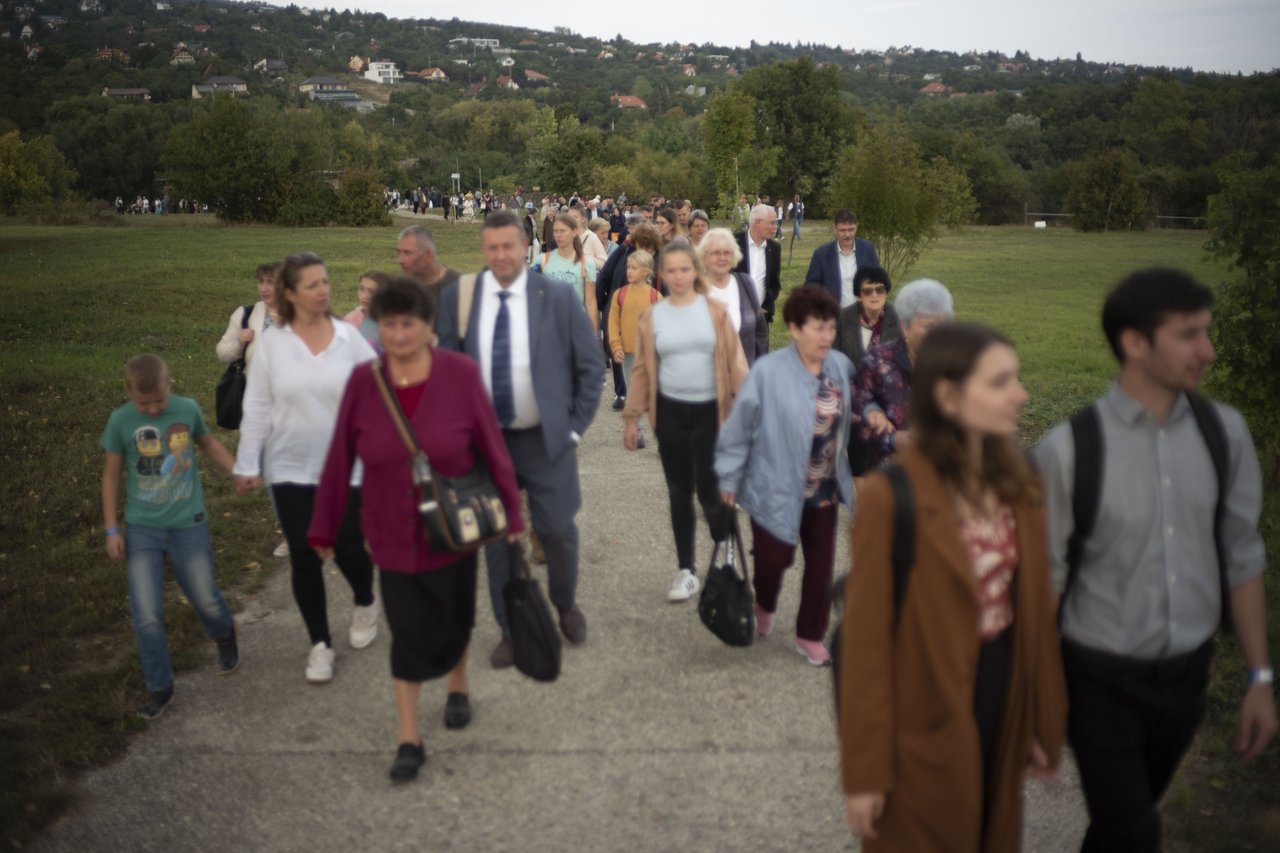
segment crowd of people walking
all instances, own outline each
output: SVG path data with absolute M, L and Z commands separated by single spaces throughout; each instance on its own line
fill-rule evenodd
M 1019 415 L 1028 401 L 1011 338 L 980 324 L 956 321 L 953 294 L 940 282 L 922 278 L 895 289 L 851 209 L 836 212 L 830 241 L 814 251 L 804 284 L 783 292 L 779 226 L 785 217 L 800 225 L 804 204 L 738 203 L 736 235 L 687 202 L 546 198 L 448 207 L 479 218 L 484 269 L 467 276 L 442 264 L 428 228 L 406 227 L 394 246 L 400 275 L 371 270 L 359 277 L 357 308 L 339 320 L 324 260 L 308 252 L 257 267 L 259 301 L 235 310 L 215 351 L 224 363 L 244 359 L 247 381 L 235 459 L 209 433 L 194 402 L 168 394 L 167 369 L 152 355 L 126 367 L 130 403 L 113 413 L 104 436 L 103 504 L 109 556 L 127 559 L 134 623 L 149 693 L 143 716 L 159 715 L 174 691 L 155 587 L 166 548 L 226 671 L 239 664 L 234 629 L 215 585 L 191 441 L 232 474 L 241 494 L 266 485 L 288 548 L 293 593 L 307 631 L 305 680 L 326 683 L 337 669 L 320 566 L 333 558 L 351 590 L 350 647 L 370 646 L 386 614 L 398 728 L 391 779 L 412 780 L 426 759 L 417 716 L 423 683 L 446 678 L 445 725 L 460 729 L 471 722 L 467 669 L 482 552 L 493 616 L 502 633 L 488 663 L 510 668 L 515 650 L 504 595 L 530 527 L 541 550 L 558 631 L 575 647 L 588 641 L 588 619 L 579 604 L 581 491 L 577 447 L 596 417 L 610 369 L 623 448 L 641 450 L 647 420 L 667 487 L 674 563 L 664 597 L 679 604 L 699 595 L 695 500 L 717 545 L 730 539 L 742 513 L 750 530 L 754 634 L 771 637 L 785 573 L 801 552 L 803 571 L 792 644 L 809 665 L 835 665 L 839 745 L 847 822 L 869 851 L 1006 851 L 1020 848 L 1023 777 L 1056 774 L 1067 742 L 1074 748 L 1090 819 L 1084 851 L 1159 851 L 1158 803 L 1204 713 L 1209 662 L 1218 625 L 1233 624 L 1249 674 L 1240 709 L 1239 754 L 1255 757 L 1277 732 L 1262 594 L 1261 475 L 1246 424 L 1236 410 L 1195 393 L 1214 352 L 1208 337 L 1212 292 L 1180 271 L 1151 268 L 1126 277 L 1108 295 L 1101 323 L 1120 368 L 1103 398 L 1048 433 L 1030 455 L 1019 443 Z M 420 457 L 444 478 L 483 468 L 494 482 L 508 525 L 482 548 L 457 549 L 427 535 L 416 495 Z M 833 585 L 840 505 L 852 511 L 852 562 L 844 585 Z M 127 474 L 126 534 L 116 526 L 118 479 Z M 834 603 L 843 614 L 835 642 L 826 644 Z

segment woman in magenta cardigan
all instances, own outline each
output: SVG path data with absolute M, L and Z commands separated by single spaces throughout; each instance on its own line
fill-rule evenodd
M 410 456 L 377 389 L 372 368 L 379 363 L 434 470 L 445 476 L 462 476 L 482 460 L 501 494 L 510 524 L 508 536 L 514 542 L 524 530 L 514 469 L 477 365 L 467 357 L 432 347 L 435 295 L 402 276 L 379 286 L 370 302 L 370 316 L 377 322 L 384 357 L 357 367 L 347 383 L 316 499 L 308 540 L 321 556 L 330 556 L 346 502 L 352 468 L 358 457 L 364 464 L 362 520 L 364 535 L 380 572 L 383 606 L 392 635 L 391 664 L 399 723 L 397 755 L 389 773 L 396 782 L 415 778 L 426 757 L 416 718 L 421 683 L 448 674 L 445 725 L 462 729 L 470 720 L 465 658 L 474 622 L 477 552 L 461 555 L 434 549 L 424 535 L 411 476 Z

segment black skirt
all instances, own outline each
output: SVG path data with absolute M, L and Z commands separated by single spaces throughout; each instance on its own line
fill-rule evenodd
M 461 659 L 469 643 L 475 619 L 477 573 L 477 556 L 475 552 L 441 568 L 419 573 L 404 573 L 382 569 L 380 573 L 384 613 L 392 634 L 391 669 L 394 679 L 419 682 L 440 678 L 453 669 Z

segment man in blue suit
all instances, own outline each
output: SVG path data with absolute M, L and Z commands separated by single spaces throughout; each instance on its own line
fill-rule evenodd
M 805 280 L 806 284 L 821 283 L 836 299 L 841 308 L 847 307 L 857 300 L 854 282 L 858 269 L 881 266 L 874 246 L 870 241 L 856 238 L 858 219 L 853 210 L 845 208 L 836 212 L 834 226 L 835 240 L 822 245 L 814 252 Z
M 550 279 L 525 267 L 527 244 L 523 225 L 512 211 L 502 210 L 487 215 L 481 232 L 486 268 L 476 278 L 466 277 L 442 290 L 437 317 L 438 345 L 467 354 L 479 363 L 522 489 L 527 492 L 533 525 L 547 557 L 549 597 L 559 612 L 561 633 L 574 645 L 586 642 L 586 619 L 575 603 L 579 556 L 579 535 L 574 518 L 581 505 L 576 448 L 597 410 L 602 390 L 602 353 L 581 303 L 570 286 Z M 489 544 L 485 553 L 493 611 L 504 636 L 489 658 L 496 669 L 513 665 L 512 648 L 502 591 L 511 574 L 507 542 Z

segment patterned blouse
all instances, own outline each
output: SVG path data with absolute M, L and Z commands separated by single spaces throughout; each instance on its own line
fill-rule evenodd
M 882 411 L 897 430 L 906 430 L 913 370 L 907 352 L 905 339 L 900 338 L 885 344 L 874 346 L 868 350 L 854 378 L 852 385 L 852 440 L 861 444 L 865 456 L 867 472 L 879 467 L 893 454 L 893 434 L 875 436 L 866 421 L 868 407 Z
M 971 519 L 962 523 L 961 534 L 969 554 L 978 590 L 980 613 L 979 634 L 984 642 L 993 639 L 1013 623 L 1012 588 L 1018 557 L 1015 523 L 1011 510 L 1005 506 L 993 519 Z
M 836 499 L 837 486 L 836 475 L 836 454 L 838 449 L 839 421 L 842 404 L 842 390 L 836 382 L 824 374 L 819 379 L 811 454 L 808 467 L 805 495 L 806 504 L 815 507 L 828 505 Z

